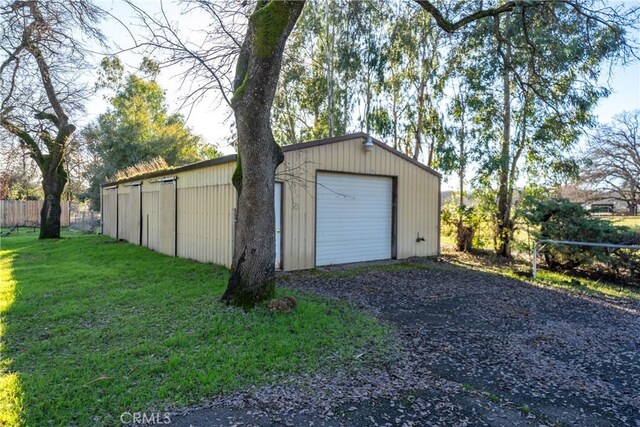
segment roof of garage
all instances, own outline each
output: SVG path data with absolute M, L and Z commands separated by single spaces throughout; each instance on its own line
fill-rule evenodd
M 185 165 L 169 169 L 160 170 L 120 180 L 102 184 L 102 187 L 134 181 L 164 176 L 171 174 L 233 162 L 237 159 L 237 154 L 232 154 L 224 156 Z M 364 140 L 370 136 L 365 133 L 360 132 L 329 138 L 297 143 L 281 147 L 283 152 L 287 152 L 345 141 L 357 139 L 359 138 Z M 436 176 L 439 178 L 443 177 L 440 173 L 382 142 L 372 137 L 372 142 L 376 145 Z

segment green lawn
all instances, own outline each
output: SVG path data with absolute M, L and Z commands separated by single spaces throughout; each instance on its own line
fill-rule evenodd
M 388 360 L 391 347 L 389 328 L 348 305 L 297 294 L 299 304 L 295 314 L 272 314 L 262 307 L 248 313 L 221 305 L 218 301 L 226 284 L 228 271 L 221 267 L 168 257 L 137 246 L 115 242 L 103 236 L 65 234 L 63 240 L 37 241 L 37 233 L 22 233 L 18 235 L 1 239 L 0 247 L 0 425 L 117 425 L 122 412 L 162 410 L 195 404 L 215 394 L 269 381 L 276 373 L 291 373 Z M 366 351 L 368 360 L 353 357 Z
M 523 258 L 516 258 L 509 260 L 497 257 L 493 251 L 476 250 L 472 253 L 464 253 L 448 248 L 443 251 L 443 258 L 453 263 L 469 268 L 501 275 L 523 281 L 540 286 L 558 288 L 592 296 L 640 299 L 640 289 L 633 286 L 623 286 L 598 280 L 575 276 L 570 274 L 550 271 L 539 265 L 536 279 L 530 278 L 531 261 Z
M 603 217 L 607 219 L 608 219 L 614 223 L 616 225 L 628 226 L 629 227 L 640 229 L 640 216 L 632 216 L 634 217 L 628 216 L 630 217 Z

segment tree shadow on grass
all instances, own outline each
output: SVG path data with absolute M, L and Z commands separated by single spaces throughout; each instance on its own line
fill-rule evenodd
M 301 297 L 295 314 L 278 316 L 261 307 L 249 313 L 222 305 L 219 301 L 228 280 L 228 270 L 223 267 L 170 257 L 130 244 L 106 244 L 108 236 L 77 235 L 55 241 L 37 241 L 34 236 L 3 238 L 1 279 L 2 315 L 0 374 L 7 387 L 0 389 L 0 416 L 8 419 L 5 425 L 118 425 L 123 412 L 163 411 L 196 404 L 215 395 L 270 381 L 274 375 L 313 371 L 319 367 L 345 364 L 366 348 L 376 352 L 387 341 L 386 328 L 374 319 L 364 315 L 345 303 L 337 304 L 317 298 Z

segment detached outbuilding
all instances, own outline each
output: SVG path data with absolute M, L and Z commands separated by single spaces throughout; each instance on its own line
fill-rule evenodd
M 317 266 L 375 260 L 435 255 L 439 254 L 441 174 L 363 133 L 338 137 L 284 146 L 285 161 L 277 169 L 275 193 L 276 229 L 276 266 L 285 271 L 313 268 Z M 232 261 L 237 194 L 232 184 L 232 177 L 236 163 L 236 154 L 102 185 L 102 202 L 103 234 L 147 247 L 168 255 L 231 266 Z

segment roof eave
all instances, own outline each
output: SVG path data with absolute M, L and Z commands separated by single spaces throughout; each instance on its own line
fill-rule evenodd
M 145 174 L 133 176 L 125 179 L 102 184 L 101 187 L 117 185 L 133 181 L 149 179 L 196 169 L 233 162 L 237 159 L 237 154 L 232 154 L 225 156 L 206 160 L 199 162 L 189 164 L 175 168 L 164 170 L 156 171 Z M 366 140 L 370 135 L 363 132 L 356 133 L 298 143 L 287 145 L 281 147 L 283 152 L 287 152 L 340 142 L 357 139 Z M 375 138 L 371 137 L 372 142 L 377 146 L 392 153 L 432 174 L 441 179 L 443 175 L 432 168 L 412 158 Z

